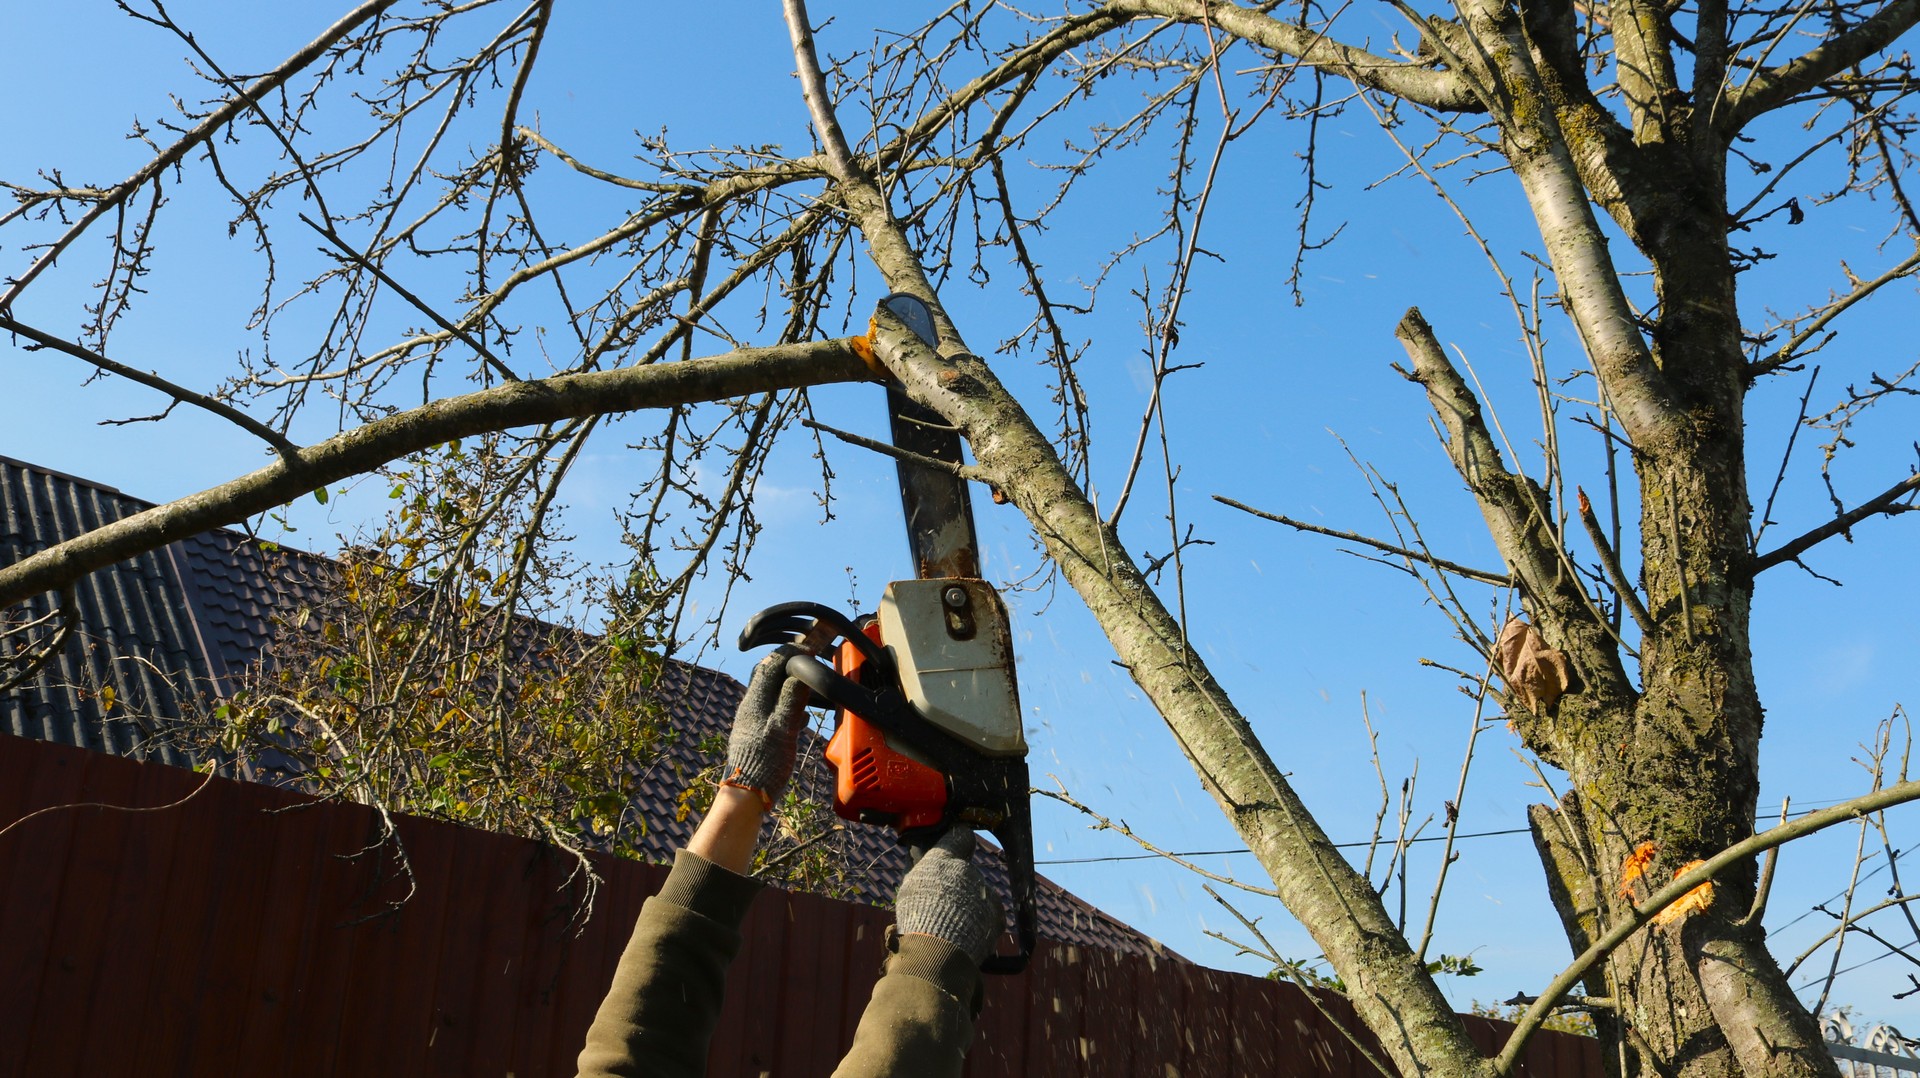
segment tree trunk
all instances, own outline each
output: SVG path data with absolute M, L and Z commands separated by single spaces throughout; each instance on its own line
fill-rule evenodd
M 1607 921 L 1616 920 L 1688 862 L 1707 857 L 1753 834 L 1762 717 L 1748 644 L 1752 579 L 1743 431 L 1744 360 L 1719 191 L 1705 184 L 1684 212 L 1671 199 L 1631 216 L 1654 260 L 1661 312 L 1652 329 L 1652 356 L 1670 405 L 1661 420 L 1637 432 L 1634 444 L 1641 508 L 1642 585 L 1652 626 L 1639 643 L 1640 688 L 1629 701 L 1587 711 L 1578 724 L 1544 720 L 1533 729 L 1571 780 L 1568 824 L 1582 828 L 1598 877 L 1589 884 Z M 1616 1000 L 1627 1071 L 1704 1078 L 1836 1075 L 1816 1026 L 1763 946 L 1763 930 L 1743 923 L 1754 896 L 1755 876 L 1752 863 L 1715 881 L 1712 906 L 1636 935 L 1604 966 L 1602 993 Z M 1651 843 L 1642 883 L 1623 879 L 1629 857 Z M 1548 861 L 1564 892 L 1577 893 L 1590 881 L 1566 879 L 1567 859 Z M 1591 929 L 1563 903 L 1569 937 L 1576 945 Z

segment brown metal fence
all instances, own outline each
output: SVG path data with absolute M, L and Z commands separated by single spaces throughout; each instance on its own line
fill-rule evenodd
M 661 867 L 594 858 L 601 885 L 583 924 L 584 879 L 570 856 L 537 842 L 396 816 L 408 864 L 397 863 L 373 810 L 0 734 L 0 1078 L 191 1075 L 567 1075 L 639 907 L 665 877 Z M 968 1068 L 969 1075 L 1278 1075 L 1335 1078 L 1373 1073 L 1337 1030 L 1293 986 L 1179 963 L 1044 943 L 1027 975 L 992 979 Z M 750 914 L 712 1055 L 712 1076 L 827 1075 L 849 1041 L 880 964 L 887 912 L 809 895 L 768 891 Z M 1551 1033 L 1535 1038 L 1522 1073 L 1543 1078 L 1600 1078 L 1595 1041 Z M 1474 1035 L 1489 1049 L 1505 1029 L 1473 1018 Z

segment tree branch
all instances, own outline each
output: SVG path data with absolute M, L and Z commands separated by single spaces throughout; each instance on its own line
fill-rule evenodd
M 1750 573 L 1755 575 L 1778 564 L 1795 560 L 1808 549 L 1831 537 L 1849 532 L 1853 525 L 1873 515 L 1895 515 L 1920 508 L 1912 504 L 1896 504 L 1902 498 L 1920 491 L 1920 472 L 1905 478 L 1881 494 L 1763 555 L 1755 556 Z
M 0 568 L 0 608 L 67 584 L 94 570 L 201 532 L 240 521 L 339 480 L 371 470 L 413 452 L 459 437 L 582 416 L 686 404 L 828 383 L 870 380 L 867 366 L 844 340 L 747 349 L 690 361 L 517 382 L 438 401 L 364 425 L 298 451 L 296 455 L 220 485 L 122 519 Z
M 1881 49 L 1920 22 L 1920 0 L 1894 0 L 1871 17 L 1783 65 L 1757 72 L 1730 98 L 1721 128 L 1730 136 L 1758 116 L 1785 103 Z
M 10 311 L 13 302 L 42 271 L 53 264 L 66 249 L 99 220 L 152 180 L 181 161 L 191 149 L 211 139 L 215 133 L 258 100 L 276 89 L 363 24 L 391 7 L 397 0 L 370 0 L 353 10 L 271 72 L 263 76 L 217 108 L 201 122 L 132 175 L 99 198 L 17 278 L 0 295 L 0 312 Z
M 1544 496 L 1528 478 L 1508 471 L 1481 414 L 1480 405 L 1446 355 L 1418 308 L 1410 308 L 1394 331 L 1412 362 L 1412 370 L 1399 369 L 1404 377 L 1422 386 L 1447 436 L 1445 448 L 1452 463 L 1474 495 L 1498 550 L 1527 596 L 1537 604 L 1565 607 L 1554 612 L 1563 616 L 1584 606 L 1561 594 L 1564 576 L 1558 555 L 1547 549 L 1550 542 L 1537 533 L 1545 521 Z
M 1747 365 L 1745 375 L 1749 382 L 1788 365 L 1801 356 L 1800 349 L 1826 329 L 1828 325 L 1851 307 L 1872 295 L 1887 284 L 1914 274 L 1920 267 L 1920 244 L 1916 244 L 1915 252 L 1871 281 L 1859 282 L 1847 293 L 1814 310 L 1819 311 L 1806 325 L 1798 330 L 1770 356 Z M 1811 351 L 1818 351 L 1827 341 L 1823 341 Z
M 1514 580 L 1512 576 L 1469 567 L 1452 561 L 1371 538 L 1357 533 L 1322 527 L 1254 508 L 1231 498 L 1216 494 L 1212 496 L 1214 500 L 1252 515 L 1300 530 L 1358 543 L 1389 553 L 1429 565 L 1437 569 L 1479 582 L 1501 587 L 1513 586 Z
M 1306 65 L 1440 112 L 1486 112 L 1483 100 L 1471 89 L 1465 72 L 1390 59 L 1328 39 L 1324 31 L 1282 22 L 1254 9 L 1215 0 L 1110 0 L 1104 10 L 1139 16 L 1146 15 L 1208 25 Z
M 1678 876 L 1633 910 L 1632 915 L 1616 923 L 1546 987 L 1519 1021 L 1495 1060 L 1493 1069 L 1498 1076 L 1512 1075 L 1528 1039 L 1561 998 L 1593 967 L 1661 912 L 1691 890 L 1737 862 L 1834 825 L 1863 817 L 1870 813 L 1920 799 L 1920 781 L 1908 781 L 1811 813 L 1793 822 L 1777 826 L 1742 841 L 1701 862 L 1699 866 Z
M 1682 413 L 1641 329 L 1593 210 L 1587 184 L 1593 184 L 1594 197 L 1609 205 L 1631 234 L 1638 231 L 1619 192 L 1617 163 L 1618 152 L 1606 146 L 1621 141 L 1601 130 L 1597 140 L 1569 138 L 1593 107 L 1571 109 L 1563 126 L 1547 77 L 1534 62 L 1526 34 L 1500 3 L 1479 0 L 1463 7 L 1498 94 L 1510 104 L 1496 116 L 1502 133 L 1502 153 L 1518 179 L 1545 245 L 1563 304 L 1628 436 L 1639 446 L 1659 444 L 1667 438 Z M 1575 142 L 1583 144 L 1578 160 L 1574 154 Z

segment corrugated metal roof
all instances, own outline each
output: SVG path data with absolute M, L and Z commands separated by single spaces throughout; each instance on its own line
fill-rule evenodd
M 177 765 L 192 763 L 160 734 L 201 699 L 228 693 L 236 677 L 264 654 L 285 615 L 317 599 L 331 560 L 223 530 L 207 532 L 88 576 L 77 589 L 78 628 L 58 660 L 16 691 L 0 695 L 0 727 L 17 735 Z M 727 674 L 671 660 L 654 689 L 678 732 L 644 774 L 638 812 L 646 829 L 634 842 L 649 858 L 664 862 L 688 840 L 694 821 L 677 819 L 681 795 L 698 774 L 716 761 L 707 748 L 723 742 L 744 687 Z M 0 456 L 0 558 L 10 561 L 151 506 L 110 488 Z M 1040 931 L 1048 939 L 1124 952 L 1175 957 L 1157 943 L 1042 878 L 1037 894 Z M 836 896 L 885 906 L 910 862 L 889 829 L 849 823 L 837 840 L 846 873 Z M 834 782 L 820 736 L 804 734 L 795 779 L 797 791 L 824 804 Z M 983 840 L 982 872 L 1008 906 L 1006 878 L 997 847 Z M 30 604 L 34 617 L 51 611 L 51 595 Z M 113 707 L 103 707 L 102 687 L 114 686 Z
M 0 697 L 0 728 L 18 735 L 178 765 L 192 763 L 178 749 L 155 736 L 166 719 L 183 714 L 194 692 L 207 684 L 211 670 L 178 564 L 180 550 L 170 546 L 87 576 L 74 589 L 75 628 L 57 657 L 22 685 Z M 10 562 L 149 507 L 114 490 L 0 456 L 0 559 Z M 11 610 L 12 626 L 37 617 L 50 619 L 41 627 L 50 631 L 59 622 L 54 594 L 31 599 L 25 618 Z M 6 643 L 10 659 L 48 639 L 47 632 L 34 632 L 31 642 L 11 636 Z

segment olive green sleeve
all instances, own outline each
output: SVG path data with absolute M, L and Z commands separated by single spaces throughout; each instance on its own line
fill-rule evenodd
M 646 901 L 615 972 L 611 988 L 598 1009 L 577 1064 L 581 1078 L 643 1075 L 652 1078 L 701 1078 L 705 1073 L 709 1043 L 721 1009 L 726 970 L 741 945 L 739 926 L 761 885 L 682 850 L 661 892 Z
M 961 1072 L 980 1004 L 980 973 L 971 958 L 943 939 L 923 934 L 898 935 L 889 929 L 890 955 L 855 1034 L 853 1046 L 834 1073 L 834 1078 L 956 1078 Z

